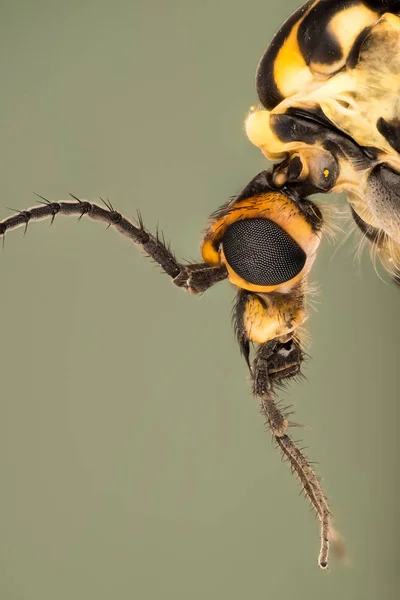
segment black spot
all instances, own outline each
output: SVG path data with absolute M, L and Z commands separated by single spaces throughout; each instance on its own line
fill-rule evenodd
M 302 118 L 306 120 L 325 127 L 336 131 L 337 129 L 332 121 L 327 117 L 319 106 L 316 106 L 311 109 L 306 109 L 298 107 L 290 107 L 286 110 L 286 114 L 291 115 Z
M 379 132 L 389 143 L 395 151 L 400 153 L 400 122 L 398 119 L 394 119 L 390 122 L 386 121 L 384 118 L 380 117 L 377 121 L 376 125 Z
M 372 10 L 376 11 L 380 14 L 383 14 L 387 12 L 397 13 L 400 8 L 400 0 L 363 0 L 363 4 Z
M 301 160 L 299 156 L 295 156 L 294 158 L 290 160 L 287 170 L 287 181 L 293 181 L 299 178 L 303 168 L 303 165 Z
M 299 46 L 305 60 L 308 65 L 313 62 L 325 64 L 332 64 L 342 59 L 343 57 L 342 51 L 339 43 L 335 36 L 328 31 L 329 24 L 333 16 L 345 8 L 348 3 L 349 7 L 357 2 L 352 1 L 348 2 L 339 2 L 336 0 L 326 0 L 323 2 L 318 2 L 310 11 L 299 26 L 297 37 Z
M 372 30 L 373 26 L 368 26 L 361 31 L 356 38 L 350 51 L 347 58 L 346 66 L 351 69 L 355 68 L 358 63 L 360 54 L 361 48 L 364 42 Z
M 271 129 L 279 139 L 284 143 L 296 142 L 300 141 L 310 145 L 314 145 L 318 142 L 321 142 L 326 136 L 326 128 L 311 120 L 306 120 L 295 114 L 288 111 L 283 114 L 271 114 L 270 121 Z
M 351 211 L 354 221 L 359 229 L 363 234 L 370 242 L 375 243 L 379 240 L 380 236 L 381 230 L 372 226 L 367 224 L 358 214 L 350 204 Z
M 248 366 L 250 369 L 250 363 L 249 359 L 250 353 L 250 345 L 245 326 L 244 317 L 247 303 L 250 294 L 247 290 L 239 289 L 233 309 L 232 314 L 233 325 L 236 337 L 239 344 L 240 350 L 245 359 Z

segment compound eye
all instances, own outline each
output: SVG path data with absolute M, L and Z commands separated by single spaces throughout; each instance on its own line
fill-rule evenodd
M 224 235 L 222 242 L 223 251 L 228 264 L 235 273 L 247 282 L 255 285 L 270 286 L 282 284 L 292 279 L 303 270 L 306 260 L 306 254 L 290 235 L 273 221 L 262 218 L 247 219 L 237 220 L 228 227 Z

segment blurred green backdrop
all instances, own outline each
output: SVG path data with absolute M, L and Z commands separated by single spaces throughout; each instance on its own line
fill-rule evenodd
M 351 565 L 347 568 L 332 562 L 329 573 L 318 571 L 318 527 L 295 481 L 275 451 L 249 392 L 246 369 L 233 339 L 230 322 L 233 289 L 223 283 L 198 300 L 178 290 L 152 264 L 114 232 L 92 222 L 58 218 L 51 229 L 48 222 L 30 225 L 25 239 L 21 230 L 9 234 L 1 258 L 1 419 L 0 423 L 1 539 L 0 600 L 143 599 L 253 598 L 387 600 L 399 598 L 397 398 L 399 337 L 398 290 L 377 279 L 367 255 L 354 267 L 354 239 L 334 254 L 334 245 L 325 242 L 312 275 L 322 288 L 308 325 L 313 340 L 306 384 L 291 386 L 284 399 L 296 405 L 296 420 L 309 426 L 300 434 L 324 477 L 337 525 L 347 539 Z M 0 99 L 1 155 L 0 216 L 35 203 L 34 191 L 53 199 L 67 198 L 69 191 L 92 200 L 105 195 L 128 217 L 140 209 L 147 225 L 153 229 L 159 223 L 179 256 L 195 259 L 208 215 L 265 166 L 262 157 L 244 138 L 243 121 L 249 106 L 255 102 L 254 71 L 265 45 L 298 3 L 210 1 L 114 0 L 24 0 L 0 3 L 1 92 Z

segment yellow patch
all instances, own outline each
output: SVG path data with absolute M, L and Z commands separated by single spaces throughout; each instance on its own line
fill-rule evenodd
M 297 40 L 297 34 L 299 26 L 303 19 L 301 19 L 291 30 L 289 35 L 279 51 L 275 60 L 274 67 L 274 79 L 278 89 L 284 98 L 290 97 L 313 81 L 313 75 L 306 63 L 300 50 Z
M 266 110 L 257 110 L 249 113 L 248 117 L 246 118 L 245 125 L 246 134 L 250 142 L 263 151 L 271 160 L 283 158 L 287 150 L 287 144 L 283 143 L 272 131 L 270 125 L 270 112 Z
M 214 240 L 211 234 L 207 234 L 207 236 L 204 240 L 202 244 L 201 251 L 203 259 L 207 263 L 214 266 L 221 266 L 221 261 L 220 252 L 214 248 Z
M 227 213 L 211 225 L 204 239 L 202 250 L 203 259 L 211 264 L 220 264 L 220 261 L 216 262 L 214 249 L 210 251 L 210 241 L 216 247 L 222 239 L 227 227 L 238 220 L 260 217 L 272 220 L 288 233 L 300 246 L 307 255 L 315 252 L 320 242 L 320 236 L 313 232 L 311 226 L 304 218 L 297 205 L 285 195 L 279 192 L 268 192 L 238 202 L 227 209 Z
M 274 294 L 265 299 L 265 303 L 256 295 L 250 296 L 247 302 L 244 315 L 244 324 L 247 336 L 251 341 L 261 344 L 278 337 L 281 337 L 291 332 L 302 324 L 307 317 L 304 307 L 304 296 L 297 291 L 291 295 Z
M 343 55 L 343 64 L 344 64 L 351 49 L 357 37 L 361 31 L 376 21 L 380 17 L 377 13 L 369 9 L 364 4 L 360 4 L 346 8 L 336 13 L 331 19 L 329 25 L 329 32 L 333 34 L 339 42 Z

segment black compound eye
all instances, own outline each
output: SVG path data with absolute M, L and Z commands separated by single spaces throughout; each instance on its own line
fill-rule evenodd
M 281 227 L 271 220 L 260 218 L 237 220 L 227 228 L 222 241 L 223 250 L 227 262 L 235 273 L 249 283 L 256 285 L 277 285 L 288 281 L 295 277 L 304 267 L 306 260 L 306 255 L 302 248 Z

